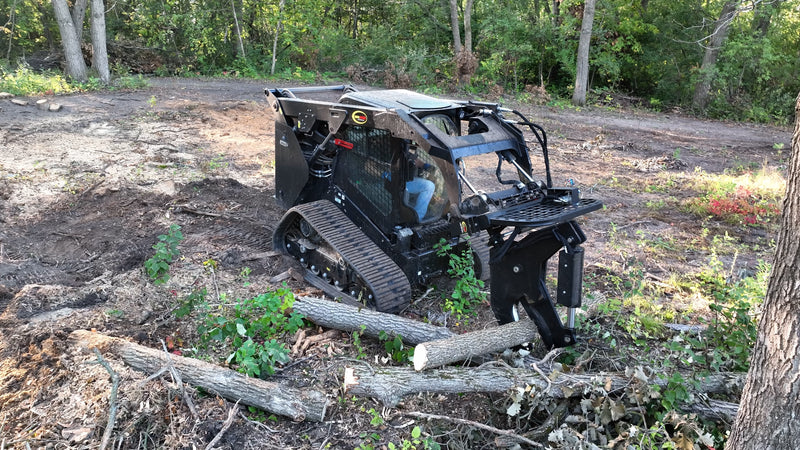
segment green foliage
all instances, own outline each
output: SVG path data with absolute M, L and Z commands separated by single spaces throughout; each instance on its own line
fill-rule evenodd
M 440 450 L 441 446 L 430 437 L 422 437 L 422 431 L 419 426 L 415 426 L 411 432 L 411 440 L 405 439 L 398 446 L 393 443 L 389 443 L 387 447 L 390 450 Z
M 455 251 L 452 246 L 443 239 L 434 246 L 438 256 L 448 257 L 448 274 L 455 282 L 452 292 L 445 298 L 444 309 L 455 316 L 459 320 L 464 320 L 476 314 L 475 309 L 481 302 L 485 301 L 487 295 L 482 289 L 484 285 L 483 281 L 476 278 L 474 257 L 469 247 L 465 245 L 461 251 Z
M 178 246 L 183 239 L 183 234 L 177 224 L 170 225 L 168 233 L 158 236 L 158 241 L 153 247 L 156 254 L 144 262 L 145 271 L 150 278 L 156 285 L 165 284 L 169 279 L 169 271 L 170 265 L 177 256 L 179 256 Z
M 106 19 L 109 36 L 126 48 L 146 50 L 141 54 L 126 55 L 126 60 L 145 60 L 161 64 L 151 70 L 160 75 L 268 78 L 276 43 L 276 72 L 279 77 L 318 83 L 325 73 L 348 74 L 353 81 L 382 84 L 388 87 L 452 88 L 456 77 L 448 3 L 435 0 L 392 2 L 365 0 L 350 4 L 325 4 L 312 0 L 287 3 L 281 10 L 279 0 L 230 2 L 215 0 L 201 3 L 178 0 L 146 0 L 118 3 Z M 642 99 L 655 109 L 689 105 L 698 78 L 704 48 L 724 2 L 626 2 L 619 0 L 604 0 L 597 5 L 590 49 L 590 92 L 621 91 Z M 475 2 L 472 13 L 473 50 L 478 59 L 478 68 L 468 85 L 459 87 L 479 96 L 523 93 L 530 85 L 545 88 L 551 97 L 569 97 L 574 82 L 577 48 L 583 5 L 580 0 L 567 0 L 557 3 L 537 1 L 509 2 Z M 703 112 L 714 117 L 785 123 L 793 116 L 793 100 L 800 87 L 800 60 L 795 56 L 800 40 L 796 32 L 800 11 L 784 2 L 767 2 L 739 12 L 732 22 L 715 67 L 708 110 Z M 19 58 L 37 59 L 37 52 L 48 51 L 58 30 L 47 4 L 29 0 L 0 3 L 0 36 L 4 42 L 2 66 L 16 65 Z M 136 87 L 143 81 L 116 67 L 117 87 Z M 16 88 L 15 93 L 58 91 L 58 88 Z M 100 83 L 95 80 L 72 89 L 95 89 Z
M 747 371 L 749 367 L 749 355 L 756 341 L 757 333 L 758 312 L 766 293 L 767 279 L 771 268 L 762 262 L 755 277 L 749 277 L 738 280 L 731 280 L 730 274 L 725 273 L 720 262 L 713 257 L 709 268 L 697 274 L 698 286 L 703 294 L 710 299 L 709 307 L 714 314 L 709 325 L 707 341 L 699 342 L 701 348 L 711 353 L 708 363 L 713 370 Z
M 353 345 L 356 350 L 357 354 L 356 359 L 365 359 L 367 355 L 366 354 L 364 347 L 361 341 L 361 337 L 363 333 L 366 328 L 366 325 L 361 325 L 360 330 L 354 331 L 352 333 L 352 339 Z
M 785 189 L 785 182 L 782 175 L 770 169 L 763 168 L 758 170 L 751 170 L 743 169 L 740 173 L 717 175 L 709 175 L 701 172 L 694 182 L 696 188 L 701 191 L 701 195 L 687 203 L 688 210 L 703 217 L 712 216 L 731 224 L 737 224 L 763 227 L 776 222 L 781 213 L 780 207 Z
M 272 292 L 264 293 L 249 299 L 238 300 L 231 305 L 225 304 L 214 310 L 208 310 L 207 304 L 202 323 L 197 329 L 204 343 L 215 341 L 231 349 L 227 359 L 228 364 L 236 366 L 237 370 L 250 376 L 260 376 L 273 375 L 277 365 L 289 362 L 289 351 L 283 343 L 277 340 L 287 334 L 292 334 L 304 325 L 302 315 L 290 311 L 295 298 L 288 288 L 284 287 Z
M 422 437 L 422 429 L 418 426 L 414 426 L 410 434 L 410 439 L 406 438 L 396 444 L 390 441 L 384 448 L 391 450 L 440 450 L 442 447 L 429 436 Z M 376 450 L 376 445 L 380 440 L 380 436 L 375 433 L 360 436 L 366 440 L 353 450 Z M 369 424 L 376 426 L 383 424 L 383 420 L 380 416 L 373 408 L 368 411 L 372 418 Z
M 414 347 L 406 348 L 400 335 L 396 335 L 392 336 L 384 331 L 380 331 L 379 336 L 379 340 L 383 342 L 386 351 L 393 361 L 400 363 L 407 363 L 413 360 Z
M 180 305 L 173 312 L 177 318 L 182 318 L 188 316 L 197 306 L 205 306 L 206 302 L 206 297 L 208 294 L 207 290 L 204 286 L 203 288 L 195 289 L 187 296 L 180 301 Z
M 7 71 L 0 66 L 0 91 L 8 92 L 17 95 L 49 94 L 50 95 L 74 92 L 77 89 L 69 84 L 62 74 L 51 72 L 47 72 L 37 73 L 25 65 L 21 65 L 12 71 Z

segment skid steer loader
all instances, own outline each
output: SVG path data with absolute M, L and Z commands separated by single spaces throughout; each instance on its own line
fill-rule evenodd
M 359 90 L 347 85 L 337 86 L 265 89 L 265 93 L 275 113 L 275 197 L 279 205 L 288 210 L 274 230 L 273 247 L 291 256 L 306 267 L 316 285 L 335 295 L 386 312 L 398 312 L 411 301 L 412 286 L 422 286 L 448 269 L 448 258 L 437 254 L 436 247 L 443 239 L 457 251 L 470 249 L 476 258 L 476 275 L 489 280 L 491 307 L 500 324 L 518 320 L 519 305 L 535 323 L 546 346 L 573 345 L 575 310 L 581 306 L 584 234 L 575 219 L 602 207 L 601 201 L 581 198 L 577 188 L 555 186 L 550 172 L 546 132 L 521 114 L 494 103 L 445 100 L 405 90 Z M 558 252 L 556 293 L 553 299 L 546 282 L 549 259 Z M 524 133 L 527 128 L 538 150 L 539 167 L 534 171 Z M 557 311 L 555 304 L 567 307 L 566 327 Z

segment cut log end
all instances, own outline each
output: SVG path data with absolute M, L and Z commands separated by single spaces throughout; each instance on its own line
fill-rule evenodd
M 358 386 L 358 377 L 356 377 L 354 369 L 350 367 L 346 367 L 345 369 L 343 386 L 345 393 L 354 386 Z
M 420 371 L 428 367 L 428 359 L 427 350 L 424 344 L 419 344 L 415 349 L 413 357 L 414 368 L 416 371 Z

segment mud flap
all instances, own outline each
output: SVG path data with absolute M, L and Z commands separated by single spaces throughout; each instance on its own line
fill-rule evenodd
M 491 305 L 496 317 L 501 324 L 517 320 L 515 307 L 520 303 L 530 318 L 535 322 L 544 344 L 548 347 L 563 347 L 575 344 L 574 323 L 574 311 L 581 303 L 583 252 L 579 245 L 585 241 L 585 236 L 575 222 L 563 224 L 534 231 L 518 241 L 514 240 L 519 231 L 517 230 L 505 241 L 495 243 L 491 250 Z M 570 308 L 568 327 L 564 326 L 546 286 L 547 261 L 562 248 L 559 260 L 557 302 Z

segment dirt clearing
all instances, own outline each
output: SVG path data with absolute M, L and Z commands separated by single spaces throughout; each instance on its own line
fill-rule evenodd
M 284 213 L 273 202 L 273 118 L 262 93 L 266 83 L 234 80 L 152 79 L 150 88 L 132 92 L 115 92 L 46 98 L 63 106 L 57 113 L 0 100 L 0 437 L 6 448 L 97 448 L 105 426 L 111 381 L 94 356 L 70 346 L 66 336 L 75 329 L 91 329 L 159 348 L 163 339 L 191 346 L 197 330 L 172 314 L 179 300 L 201 286 L 230 298 L 244 298 L 281 285 L 269 280 L 291 267 L 282 257 L 270 256 L 272 227 Z M 577 111 L 515 105 L 548 130 L 555 183 L 581 186 L 584 195 L 601 199 L 607 207 L 585 218 L 587 276 L 620 270 L 635 261 L 655 278 L 689 272 L 708 263 L 701 246 L 658 252 L 659 247 L 640 243 L 656 237 L 673 243 L 697 240 L 705 227 L 708 240 L 725 233 L 751 246 L 752 253 L 720 255 L 739 270 L 753 271 L 759 260 L 770 260 L 772 231 L 702 221 L 677 207 L 692 194 L 681 186 L 696 171 L 715 174 L 762 166 L 780 172 L 789 153 L 790 130 L 761 126 L 704 121 L 673 114 L 602 110 Z M 328 393 L 331 401 L 327 420 L 320 424 L 298 423 L 253 412 L 238 417 L 216 448 L 354 448 L 366 442 L 398 442 L 409 433 L 409 421 L 396 412 L 423 410 L 485 423 L 491 420 L 494 399 L 481 395 L 412 397 L 391 411 L 368 399 L 351 399 L 340 392 L 342 366 L 356 351 L 350 335 L 311 349 L 274 377 L 295 385 L 312 385 Z M 193 392 L 199 415 L 193 418 L 179 396 L 179 387 L 167 377 L 152 380 L 112 359 L 110 365 L 120 376 L 119 413 L 115 428 L 115 448 L 204 448 L 220 430 L 230 405 L 208 393 Z M 143 262 L 153 254 L 152 246 L 171 224 L 180 224 L 185 237 L 166 286 L 154 286 L 143 271 Z M 452 448 L 477 448 L 491 444 L 492 435 L 460 425 L 453 432 L 431 427 L 438 440 Z M 594 299 L 605 297 L 603 284 L 586 285 Z M 288 284 L 298 292 L 318 292 L 291 278 Z M 383 344 L 372 342 L 368 361 L 374 364 Z M 472 327 L 491 326 L 492 320 L 484 311 Z

